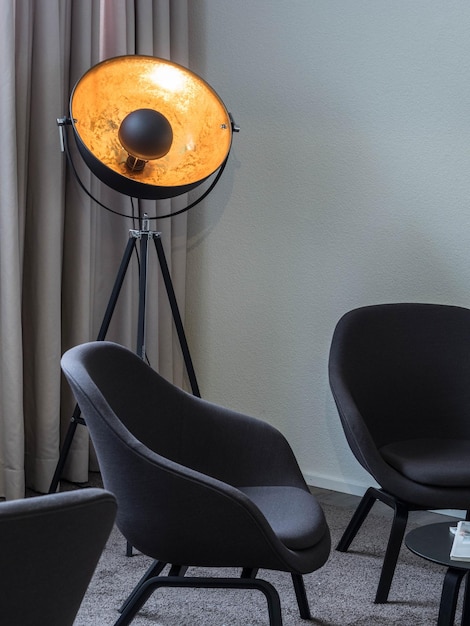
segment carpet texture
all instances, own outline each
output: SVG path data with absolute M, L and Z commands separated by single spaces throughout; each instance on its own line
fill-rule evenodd
M 340 553 L 333 549 L 329 561 L 322 569 L 304 577 L 313 618 L 311 623 L 300 618 L 289 574 L 261 570 L 258 576 L 273 583 L 280 594 L 284 626 L 304 626 L 309 623 L 324 626 L 428 626 L 436 623 L 445 568 L 425 561 L 402 548 L 388 603 L 379 606 L 373 603 L 390 524 L 390 520 L 372 512 L 366 521 L 348 553 Z M 185 590 L 158 589 L 132 623 L 136 626 L 268 626 L 267 601 L 259 591 Z M 125 542 L 118 530 L 114 529 L 76 619 L 75 626 L 111 626 L 118 617 L 117 609 L 148 567 L 151 561 L 139 553 L 130 558 L 125 556 Z M 353 509 L 323 504 L 335 546 L 352 514 Z M 212 570 L 191 568 L 186 575 L 240 575 L 238 570 Z M 416 526 L 411 518 L 408 530 Z

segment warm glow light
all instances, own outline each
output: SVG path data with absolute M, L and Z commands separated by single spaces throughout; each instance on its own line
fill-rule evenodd
M 189 190 L 213 174 L 224 162 L 230 149 L 232 132 L 230 117 L 224 105 L 212 88 L 199 77 L 182 66 L 158 58 L 135 55 L 110 59 L 91 68 L 77 83 L 72 93 L 70 104 L 70 114 L 78 147 L 84 159 L 95 174 L 110 186 L 129 195 L 144 198 L 157 198 L 172 197 Z M 171 147 L 162 158 L 148 161 L 142 171 L 131 171 L 126 165 L 127 155 L 118 138 L 119 127 L 126 116 L 137 109 L 152 109 L 163 115 L 169 122 L 173 135 Z
M 187 83 L 186 75 L 178 68 L 174 66 L 164 65 L 159 65 L 151 70 L 146 77 L 149 81 L 153 82 L 158 89 L 167 90 L 171 92 L 184 91 Z

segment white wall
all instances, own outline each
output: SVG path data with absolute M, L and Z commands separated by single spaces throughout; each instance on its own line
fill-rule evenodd
M 266 419 L 286 434 L 311 484 L 360 493 L 370 481 L 348 450 L 327 384 L 328 349 L 334 326 L 341 314 L 357 306 L 381 302 L 414 301 L 470 304 L 470 2 L 460 0 L 191 0 L 191 67 L 215 88 L 242 129 L 235 137 L 229 164 L 217 188 L 203 205 L 190 213 L 186 328 L 203 397 Z

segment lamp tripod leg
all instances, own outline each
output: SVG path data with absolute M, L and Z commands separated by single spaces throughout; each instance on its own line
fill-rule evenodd
M 57 465 L 50 485 L 48 493 L 51 494 L 56 492 L 58 487 L 67 458 L 75 433 L 77 427 L 79 423 L 84 423 L 84 422 L 80 415 L 80 408 L 76 404 L 69 427 L 67 431 L 66 436 L 62 445 Z
M 130 260 L 136 244 L 136 239 L 140 238 L 140 248 L 141 264 L 139 276 L 139 304 L 137 342 L 137 354 L 145 360 L 145 326 L 148 256 L 148 241 L 151 236 L 154 240 L 157 255 L 182 353 L 192 392 L 196 397 L 201 397 L 183 325 L 161 239 L 161 233 L 151 231 L 146 227 L 140 231 L 132 231 L 122 258 L 121 262 L 96 341 L 103 341 L 106 336 L 120 293 Z M 76 429 L 78 424 L 85 424 L 78 406 L 76 404 L 66 436 L 63 443 L 54 475 L 48 493 L 56 493 L 70 449 Z M 144 221 L 145 227 L 148 222 Z
M 131 236 L 128 240 L 115 281 L 102 322 L 99 332 L 97 336 L 97 341 L 102 341 L 105 339 L 120 293 L 127 271 L 132 254 L 135 248 L 136 242 L 135 238 Z
M 102 341 L 105 337 L 109 327 L 118 299 L 134 248 L 135 248 L 135 239 L 130 237 L 123 255 L 111 294 L 99 332 L 97 337 L 97 341 Z M 62 445 L 57 465 L 48 492 L 50 494 L 56 492 L 59 484 L 66 461 L 70 450 L 77 426 L 84 423 L 79 406 L 76 404 L 66 436 Z
M 139 283 L 138 327 L 137 330 L 137 342 L 136 353 L 142 360 L 146 359 L 145 333 L 146 321 L 146 304 L 147 282 L 148 256 L 148 242 L 150 231 L 142 231 L 140 239 L 140 260 Z
M 193 396 L 201 397 L 186 337 L 175 294 L 171 278 L 162 243 L 160 233 L 155 233 L 154 240 L 158 258 L 171 309 L 174 322 L 177 332 Z

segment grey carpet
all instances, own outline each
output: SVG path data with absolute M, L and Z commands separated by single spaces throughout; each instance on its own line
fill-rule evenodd
M 390 626 L 428 626 L 436 623 L 445 568 L 425 561 L 414 555 L 403 546 L 390 595 L 390 601 L 384 605 L 375 605 L 373 601 L 389 527 L 389 519 L 373 511 L 347 553 L 332 552 L 328 563 L 320 570 L 304 577 L 313 617 L 313 622 L 306 622 L 299 617 L 290 575 L 262 570 L 258 576 L 273 583 L 280 594 L 284 626 L 304 626 L 309 623 L 325 626 Z M 253 591 L 187 590 L 158 589 L 134 621 L 135 626 L 268 626 L 266 602 L 262 593 Z M 111 536 L 82 605 L 75 626 L 105 626 L 113 624 L 118 616 L 117 609 L 150 564 L 150 560 L 139 553 L 130 558 L 125 556 L 125 542 L 116 528 Z M 331 530 L 334 546 L 350 518 L 352 508 L 323 504 Z M 191 570 L 186 575 L 223 575 L 238 573 L 234 570 Z M 415 526 L 412 520 L 409 529 Z

